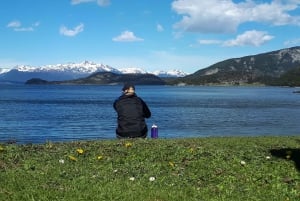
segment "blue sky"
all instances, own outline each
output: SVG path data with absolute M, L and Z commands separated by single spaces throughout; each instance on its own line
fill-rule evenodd
M 0 68 L 11 68 L 17 65 L 26 65 L 37 66 L 73 62 L 81 62 L 86 60 L 104 64 L 117 68 L 139 67 L 148 71 L 179 69 L 191 73 L 225 59 L 246 56 L 300 45 L 300 0 L 186 0 L 1 0 L 0 15 Z

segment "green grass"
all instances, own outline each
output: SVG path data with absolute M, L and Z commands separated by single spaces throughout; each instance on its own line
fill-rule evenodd
M 0 201 L 44 201 L 67 200 L 71 201 L 84 200 L 106 201 L 113 200 L 129 201 L 133 200 L 144 201 L 172 201 L 243 200 L 283 201 L 300 200 L 300 137 L 232 137 L 224 138 L 219 137 L 215 138 L 179 139 L 159 139 L 113 140 L 59 143 L 48 143 L 40 145 L 30 145 L 0 144 Z

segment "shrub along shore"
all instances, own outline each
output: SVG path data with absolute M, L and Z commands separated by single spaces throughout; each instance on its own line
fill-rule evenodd
M 0 143 L 0 201 L 28 201 L 47 201 L 64 200 L 69 201 L 86 200 L 105 201 L 114 200 L 131 201 L 135 200 L 146 201 L 171 201 L 244 200 L 270 200 L 275 201 L 300 200 L 300 137 L 296 136 L 281 137 L 277 136 L 270 137 L 219 137 L 176 139 L 141 139 L 119 140 L 85 141 L 37 144 L 28 144 L 24 145 Z

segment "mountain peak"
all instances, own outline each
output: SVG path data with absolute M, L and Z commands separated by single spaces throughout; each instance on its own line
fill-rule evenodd
M 156 71 L 153 72 L 153 74 L 158 76 L 161 77 L 183 77 L 187 75 L 188 75 L 188 74 L 180 70 L 176 69 L 175 70 L 165 71 L 160 70 Z
M 181 79 L 180 82 L 188 84 L 221 84 L 227 85 L 235 84 L 233 85 L 248 84 L 258 84 L 275 85 L 277 84 L 282 85 L 283 83 L 288 86 L 294 86 L 298 78 L 292 78 L 291 74 L 295 75 L 299 72 L 300 64 L 300 47 L 293 47 L 270 52 L 263 53 L 255 55 L 246 56 L 238 58 L 234 58 L 225 60 L 212 65 L 204 69 L 199 70 L 196 72 Z M 286 80 L 281 80 L 285 77 L 292 79 L 287 81 Z
M 71 63 L 62 64 L 46 65 L 37 67 L 26 65 L 19 65 L 14 68 L 8 71 L 0 70 L 0 80 L 6 80 L 23 82 L 28 80 L 32 78 L 38 78 L 50 81 L 59 81 L 73 79 L 82 78 L 97 72 L 110 72 L 118 74 L 153 74 L 160 77 L 181 77 L 185 75 L 182 71 L 173 70 L 169 72 L 159 71 L 164 73 L 154 72 L 156 73 L 148 72 L 141 68 L 132 67 L 128 68 L 117 69 L 112 67 L 108 65 L 100 64 L 86 60 L 78 63 L 69 62 Z
M 124 68 L 118 69 L 121 73 L 126 74 L 133 74 L 131 73 L 136 74 L 144 74 L 148 73 L 148 72 L 141 68 L 134 67 L 130 67 L 128 68 Z

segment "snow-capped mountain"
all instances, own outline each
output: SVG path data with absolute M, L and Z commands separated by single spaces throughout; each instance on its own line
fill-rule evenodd
M 11 70 L 12 69 L 4 69 L 0 68 L 0 74 L 5 73 Z
M 173 70 L 169 71 L 155 71 L 151 73 L 160 77 L 183 77 L 189 74 L 187 73 L 186 73 L 180 70 Z
M 108 72 L 121 73 L 121 72 L 114 68 L 107 65 L 93 63 L 95 62 L 83 61 L 85 62 L 77 63 L 58 64 L 54 65 L 47 65 L 39 67 L 37 67 L 22 65 L 17 66 L 13 69 L 23 72 L 68 72 L 78 74 L 90 74 L 96 72 Z
M 127 68 L 117 69 L 107 65 L 94 63 L 95 62 L 85 61 L 79 63 L 71 63 L 50 65 L 38 66 L 38 67 L 26 65 L 19 65 L 12 69 L 0 69 L 0 81 L 24 82 L 30 79 L 34 78 L 38 78 L 43 79 L 49 81 L 57 81 L 68 80 L 86 77 L 96 72 L 111 72 L 119 74 L 126 74 L 130 73 L 141 74 L 150 73 L 160 77 L 182 77 L 188 74 L 178 70 L 168 71 L 162 71 L 148 72 L 141 68 L 133 68 L 135 67 Z
M 144 74 L 148 73 L 148 72 L 141 68 L 136 68 L 133 67 L 129 68 L 125 68 L 117 69 L 123 74 L 133 74 L 131 73 L 136 74 Z
M 148 73 L 153 74 L 159 77 L 182 77 L 188 75 L 188 74 L 180 70 L 176 70 L 164 71 L 160 70 L 154 71 L 153 72 L 147 71 L 141 68 L 137 68 L 131 67 L 133 68 L 127 68 L 117 69 L 123 74 L 133 73 L 136 74 L 144 74 Z
M 55 81 L 70 80 L 84 77 L 88 76 L 93 73 L 98 72 L 105 72 L 122 73 L 114 68 L 107 65 L 94 63 L 94 62 L 85 61 L 80 63 L 69 63 L 65 64 L 47 65 L 38 67 L 26 65 L 19 65 L 12 69 L 6 72 L 0 73 L 0 81 L 24 82 L 30 79 L 34 78 L 38 78 L 50 81 Z

